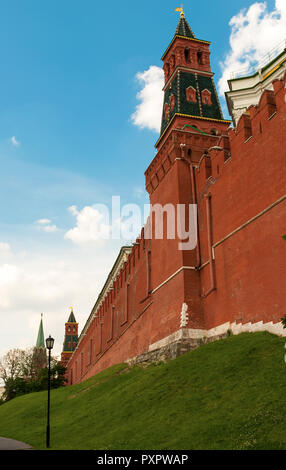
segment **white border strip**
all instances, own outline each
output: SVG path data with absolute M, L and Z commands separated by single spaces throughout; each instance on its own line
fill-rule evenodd
M 149 346 L 149 351 L 153 351 L 161 348 L 181 339 L 192 339 L 213 338 L 220 335 L 225 334 L 230 331 L 235 335 L 245 332 L 267 331 L 270 333 L 275 334 L 282 337 L 286 337 L 286 329 L 284 329 L 282 323 L 272 323 L 274 322 L 263 323 L 263 321 L 255 323 L 249 323 L 243 324 L 241 323 L 237 324 L 236 322 L 232 323 L 228 322 L 224 324 L 218 326 L 209 330 L 201 329 L 193 329 L 183 328 L 178 330 L 174 333 L 154 343 Z
M 214 244 L 213 244 L 212 248 L 213 250 L 229 238 L 248 225 L 263 215 L 267 212 L 286 199 L 286 195 L 284 195 L 272 204 L 262 211 L 255 216 L 250 219 L 246 222 L 233 231 L 227 235 L 222 239 Z
M 158 290 L 168 282 L 172 279 L 183 270 L 197 270 L 197 268 L 193 266 L 183 266 L 169 277 L 162 283 L 154 289 L 153 288 L 152 293 L 154 293 Z

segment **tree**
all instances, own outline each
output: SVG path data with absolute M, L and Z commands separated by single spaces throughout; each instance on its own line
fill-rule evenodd
M 63 366 L 62 363 L 57 361 L 54 365 L 51 370 L 51 388 L 57 388 L 63 386 L 67 381 L 67 379 L 65 375 L 66 373 L 66 367 Z
M 28 385 L 26 381 L 23 377 L 17 377 L 13 378 L 8 378 L 6 383 L 5 386 L 5 390 L 2 396 L 2 398 L 6 401 L 8 401 L 18 396 L 28 393 Z
M 36 378 L 40 370 L 47 365 L 46 350 L 42 348 L 29 348 L 25 350 L 17 349 L 13 349 L 8 352 L 0 361 L 0 378 L 6 383 L 8 379 L 14 379 L 17 377 L 21 377 L 32 380 Z
M 46 351 L 42 348 L 31 348 L 26 350 L 15 349 L 8 352 L 0 361 L 0 378 L 4 380 L 5 390 L 2 398 L 7 401 L 24 394 L 48 389 L 48 372 L 46 358 Z M 57 388 L 65 384 L 66 380 L 65 375 L 66 369 L 56 358 L 51 357 L 51 388 Z
M 31 362 L 30 361 L 31 366 L 30 373 L 31 378 L 35 378 L 39 375 L 38 374 L 43 368 L 47 367 L 47 356 L 46 349 L 45 349 L 41 347 L 34 347 L 32 351 Z
M 26 352 L 23 350 L 17 349 L 13 349 L 8 351 L 0 361 L 0 377 L 4 382 L 5 386 L 8 381 L 13 380 L 17 377 L 23 377 L 23 366 L 26 360 Z

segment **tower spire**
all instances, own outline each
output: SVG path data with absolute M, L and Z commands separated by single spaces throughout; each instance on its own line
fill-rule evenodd
M 179 21 L 176 29 L 175 36 L 179 36 L 184 37 L 195 39 L 195 36 L 190 26 L 185 17 L 185 14 L 183 10 L 183 6 L 182 4 L 181 8 L 178 8 L 174 11 L 179 11 L 181 12 Z
M 43 323 L 43 314 L 41 314 L 41 319 L 39 327 L 36 345 L 33 350 L 33 369 L 35 374 L 37 375 L 40 369 L 44 368 L 47 364 L 46 349 L 44 336 Z
M 176 8 L 175 10 L 176 12 L 180 12 L 180 17 L 183 18 L 184 18 L 185 14 L 184 16 L 183 5 L 182 3 L 180 8 Z
M 43 315 L 41 312 L 41 319 L 39 327 L 37 339 L 36 344 L 36 348 L 41 348 L 45 349 L 45 342 L 44 337 L 43 324 L 42 317 L 43 319 Z
M 73 307 L 70 307 L 71 312 L 68 319 L 68 323 L 76 323 L 76 321 L 73 310 Z

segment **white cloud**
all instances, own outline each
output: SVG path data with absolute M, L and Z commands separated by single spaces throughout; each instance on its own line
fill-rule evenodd
M 273 11 L 267 11 L 267 2 L 256 2 L 251 5 L 248 10 L 244 9 L 241 11 L 230 20 L 231 33 L 230 38 L 230 50 L 222 64 L 221 62 L 222 75 L 219 81 L 219 91 L 222 96 L 228 89 L 227 80 L 231 77 L 231 73 L 246 69 L 253 65 L 258 66 L 263 56 L 276 46 L 286 38 L 286 0 L 276 0 Z
M 9 244 L 4 242 L 0 242 L 0 258 L 4 256 L 6 256 L 11 254 L 11 248 Z
M 58 231 L 58 229 L 56 225 L 47 225 L 43 227 L 43 230 L 48 233 L 52 233 Z
M 45 254 L 34 249 L 25 255 L 20 251 L 11 250 L 11 255 L 8 261 L 0 259 L 0 290 L 1 348 L 0 355 L 4 354 L 10 349 L 18 347 L 24 348 L 33 346 L 36 341 L 41 312 L 44 312 L 44 331 L 45 335 L 51 334 L 56 340 L 53 354 L 60 354 L 62 348 L 64 336 L 64 325 L 69 315 L 69 306 L 73 305 L 76 318 L 82 329 L 111 268 L 116 258 L 121 245 L 121 241 L 109 241 L 107 249 L 103 250 L 97 246 L 90 247 L 86 250 L 78 250 L 77 246 L 66 244 L 57 250 L 45 244 Z
M 44 227 L 53 226 L 57 220 L 44 210 L 32 220 L 32 226 L 24 227 L 16 220 L 9 227 L 3 226 L 3 232 L 0 238 L 0 319 L 1 323 L 0 336 L 0 357 L 10 349 L 19 347 L 24 348 L 33 346 L 36 341 L 40 320 L 40 313 L 44 314 L 43 320 L 45 337 L 50 334 L 56 339 L 53 354 L 59 354 L 62 349 L 64 337 L 64 325 L 70 313 L 69 306 L 72 305 L 81 331 L 90 313 L 98 295 L 115 260 L 122 244 L 122 240 L 107 240 L 103 250 L 101 242 L 78 247 L 75 243 L 64 241 L 62 236 L 57 237 L 57 233 L 61 235 L 65 233 L 59 227 L 56 234 L 45 234 L 45 240 L 38 236 L 44 232 Z M 9 179 L 6 174 L 13 173 L 13 184 L 19 186 L 25 174 L 25 198 L 38 201 L 39 207 L 45 203 L 48 194 L 50 205 L 58 211 L 57 217 L 61 216 L 61 208 L 67 200 L 78 200 L 107 199 L 106 188 L 104 184 L 68 171 L 39 166 L 10 158 L 7 162 L 7 172 L 2 175 L 4 185 Z M 81 211 L 74 206 L 74 214 Z M 74 218 L 72 228 L 78 224 Z M 62 216 L 62 225 L 66 223 Z
M 26 344 L 22 344 L 22 347 L 34 346 L 40 319 L 40 313 L 44 312 L 45 322 L 45 334 L 51 333 L 57 337 L 57 354 L 61 351 L 64 333 L 64 324 L 68 316 L 68 307 L 71 303 L 87 317 L 89 313 L 89 309 L 94 299 L 92 293 L 95 284 L 93 276 L 89 275 L 89 268 L 85 259 L 86 278 L 83 277 L 83 264 L 76 258 L 68 260 L 55 254 L 46 256 L 30 252 L 28 257 L 24 260 L 16 254 L 9 264 L 0 264 L 0 309 L 2 325 L 2 331 L 6 334 L 1 339 L 1 344 L 6 350 L 19 346 L 23 338 L 26 337 Z M 47 325 L 50 331 L 46 331 Z M 86 295 L 88 300 L 84 301 Z
M 40 219 L 36 221 L 37 224 L 42 225 L 46 225 L 51 223 L 51 220 L 49 219 Z
M 0 299 L 0 306 L 6 306 L 7 304 L 6 298 L 2 291 L 3 286 L 6 286 L 18 280 L 18 276 L 19 272 L 17 267 L 12 265 L 6 264 L 4 264 L 0 266 L 0 294 L 1 292 Z
M 40 219 L 35 222 L 40 229 L 48 233 L 52 233 L 58 231 L 58 229 L 56 225 L 52 225 L 50 219 L 46 219 L 42 218 L 44 219 Z
M 72 207 L 71 205 L 68 209 L 71 213 L 72 215 L 77 216 L 79 212 L 78 211 L 76 206 L 74 204 Z
M 96 243 L 100 240 L 108 239 L 111 232 L 111 228 L 109 224 L 109 214 L 106 206 L 100 205 L 93 206 L 86 206 L 80 211 L 78 211 L 76 206 L 72 206 L 68 209 L 76 218 L 76 226 L 65 233 L 65 239 L 69 239 L 78 245 L 84 245 L 92 243 Z
M 133 189 L 133 193 L 135 198 L 140 199 L 145 196 L 146 192 L 144 188 L 142 187 L 134 187 Z
M 20 144 L 19 140 L 18 142 L 15 136 L 12 136 L 10 140 L 12 144 L 12 145 L 16 147 L 20 145 Z
M 137 94 L 137 99 L 141 102 L 137 106 L 135 112 L 132 114 L 131 119 L 133 123 L 141 128 L 145 128 L 159 132 L 160 130 L 163 101 L 163 93 L 162 89 L 164 84 L 164 74 L 162 69 L 156 66 L 150 66 L 147 71 L 137 73 L 136 78 L 143 87 Z
M 62 295 L 66 296 L 66 291 L 71 289 L 66 282 L 67 278 L 71 284 L 78 276 L 69 270 L 65 263 L 53 259 L 53 263 L 46 258 L 39 257 L 39 261 L 44 259 L 45 263 L 42 267 L 34 260 L 32 264 L 27 260 L 22 265 L 19 258 L 15 257 L 12 264 L 5 264 L 0 266 L 0 308 L 5 308 L 25 310 L 31 308 L 40 310 L 46 308 L 50 309 L 56 301 L 60 301 Z

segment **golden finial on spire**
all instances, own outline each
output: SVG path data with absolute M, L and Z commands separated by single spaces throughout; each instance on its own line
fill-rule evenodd
M 185 17 L 183 9 L 183 5 L 182 3 L 180 8 L 176 8 L 175 10 L 176 12 L 180 12 L 181 19 L 182 18 L 184 18 Z

